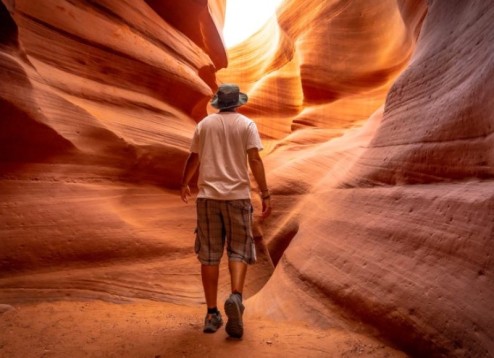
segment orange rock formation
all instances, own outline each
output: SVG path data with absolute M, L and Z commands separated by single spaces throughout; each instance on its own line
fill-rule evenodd
M 277 14 L 254 36 L 226 53 L 221 34 L 226 0 L 136 1 L 1 0 L 0 15 L 0 316 L 14 317 L 9 305 L 21 305 L 42 315 L 30 302 L 96 300 L 127 302 L 142 299 L 174 304 L 187 312 L 203 300 L 197 261 L 192 252 L 195 207 L 181 204 L 176 190 L 195 123 L 211 109 L 206 106 L 218 82 L 238 82 L 251 99 L 242 110 L 257 122 L 266 145 L 264 158 L 275 209 L 271 218 L 256 225 L 260 262 L 250 269 L 247 285 L 247 325 L 261 318 L 281 327 L 300 321 L 318 329 L 337 329 L 380 340 L 415 356 L 484 357 L 494 355 L 494 319 L 491 312 L 494 223 L 494 86 L 491 78 L 494 71 L 494 7 L 490 1 L 358 0 L 285 0 Z M 13 339 L 0 345 L 7 352 L 23 345 Z M 224 266 L 221 294 L 229 290 Z

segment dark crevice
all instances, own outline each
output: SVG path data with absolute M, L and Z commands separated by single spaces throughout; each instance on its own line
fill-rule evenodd
M 50 158 L 68 153 L 74 149 L 73 144 L 48 126 L 36 120 L 29 114 L 6 100 L 0 99 L 0 126 L 2 129 L 0 136 L 0 162 L 4 163 L 9 162 L 43 162 Z
M 274 266 L 277 266 L 287 248 L 288 248 L 292 240 L 297 234 L 299 230 L 299 225 L 297 221 L 292 221 L 283 226 L 283 228 L 269 241 L 268 247 L 269 253 Z
M 0 45 L 14 46 L 17 47 L 18 45 L 18 31 L 17 26 L 10 14 L 8 10 L 0 0 Z

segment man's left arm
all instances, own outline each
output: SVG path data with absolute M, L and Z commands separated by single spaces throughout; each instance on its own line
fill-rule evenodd
M 252 148 L 247 150 L 248 158 L 248 162 L 255 180 L 257 182 L 259 189 L 261 193 L 262 207 L 262 218 L 266 218 L 270 215 L 271 211 L 271 205 L 270 196 L 267 184 L 264 167 L 261 157 L 260 157 L 258 148 Z

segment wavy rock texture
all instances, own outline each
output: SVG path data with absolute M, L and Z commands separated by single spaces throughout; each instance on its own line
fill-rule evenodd
M 9 296 L 12 288 L 14 300 L 28 301 L 38 297 L 59 297 L 59 291 L 74 291 L 76 296 L 95 296 L 118 300 L 148 295 L 162 299 L 194 302 L 203 300 L 200 286 L 165 282 L 195 266 L 195 258 L 185 254 L 190 249 L 182 243 L 192 240 L 194 212 L 180 204 L 175 193 L 169 190 L 177 186 L 195 122 L 207 112 L 205 106 L 215 87 L 215 71 L 226 63 L 220 32 L 208 10 L 207 2 L 182 3 L 182 10 L 198 19 L 185 24 L 190 38 L 143 2 L 109 1 L 48 1 L 41 3 L 26 1 L 5 1 L 0 7 L 2 19 L 0 90 L 2 203 L 1 208 L 2 233 L 0 266 L 3 278 L 3 295 Z M 224 1 L 209 3 L 210 12 L 223 13 Z M 129 268 L 129 263 L 144 262 L 141 268 Z M 197 269 L 189 278 L 197 283 Z M 24 293 L 14 290 L 23 286 Z
M 83 299 L 127 302 L 142 299 L 166 302 L 191 315 L 189 305 L 203 302 L 198 265 L 192 251 L 195 214 L 193 205 L 182 205 L 176 191 L 195 123 L 210 109 L 206 105 L 218 82 L 237 81 L 251 99 L 241 110 L 256 120 L 267 146 L 264 157 L 275 210 L 269 220 L 255 224 L 260 262 L 250 269 L 246 286 L 247 307 L 246 328 L 264 320 L 284 320 L 280 328 L 299 320 L 318 330 L 333 329 L 367 337 L 376 337 L 415 356 L 484 357 L 494 355 L 494 320 L 491 313 L 494 198 L 493 84 L 494 5 L 485 1 L 400 1 L 286 0 L 272 19 L 258 33 L 226 54 L 220 38 L 226 1 L 162 1 L 2 0 L 0 7 L 0 237 L 0 304 L 5 303 L 6 324 L 23 315 L 10 307 L 19 303 Z M 341 355 L 400 356 L 399 352 L 378 350 L 375 338 L 369 338 L 367 352 L 355 347 Z M 219 298 L 227 294 L 229 282 L 223 265 Z M 295 330 L 294 335 L 311 336 L 308 332 Z
M 295 129 L 310 127 L 331 128 L 337 133 L 362 122 L 381 106 L 390 87 L 396 77 L 405 67 L 415 46 L 415 42 L 425 10 L 425 4 L 419 0 L 410 4 L 393 0 L 375 2 L 363 1 L 328 1 L 314 0 L 302 2 L 293 0 L 284 2 L 275 18 L 249 40 L 230 50 L 230 65 L 218 74 L 220 80 L 227 82 L 237 82 L 251 95 L 251 103 L 246 105 L 244 111 L 256 119 L 264 136 L 281 139 Z
M 388 94 L 381 122 L 372 129 L 372 123 L 379 120 L 378 112 L 361 128 L 329 142 L 307 147 L 311 139 L 294 138 L 290 144 L 276 148 L 266 159 L 272 181 L 278 191 L 276 205 L 285 211 L 267 224 L 270 239 L 268 246 L 279 263 L 270 281 L 250 302 L 254 312 L 278 319 L 298 319 L 316 324 L 358 329 L 367 324 L 417 356 L 489 357 L 494 353 L 493 320 L 489 301 L 494 292 L 492 277 L 494 228 L 493 131 L 494 126 L 492 88 L 494 30 L 490 22 L 494 9 L 492 4 L 484 2 L 435 2 L 429 6 L 416 49 L 409 66 L 393 85 Z

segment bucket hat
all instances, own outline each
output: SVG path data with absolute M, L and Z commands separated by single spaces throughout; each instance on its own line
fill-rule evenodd
M 244 93 L 240 92 L 238 85 L 234 84 L 221 84 L 218 89 L 216 93 L 210 103 L 215 108 L 220 109 L 226 109 L 238 107 L 247 103 L 249 97 Z

